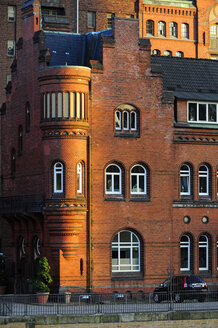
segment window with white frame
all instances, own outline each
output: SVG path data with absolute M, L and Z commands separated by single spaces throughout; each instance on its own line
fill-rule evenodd
M 16 18 L 16 7 L 14 6 L 8 6 L 8 22 L 15 22 Z
M 7 43 L 7 55 L 10 56 L 15 56 L 15 41 L 11 40 L 8 40 Z
M 154 35 L 154 21 L 152 20 L 147 20 L 146 25 L 146 33 L 152 35 Z
M 209 194 L 209 168 L 205 165 L 201 165 L 199 169 L 199 196 L 208 196 Z
M 195 123 L 204 123 L 204 122 L 212 124 L 218 122 L 218 104 L 216 103 L 196 102 L 188 102 L 188 122 Z
M 177 38 L 178 34 L 178 26 L 176 22 L 171 22 L 170 25 L 170 36 L 175 37 Z
M 199 269 L 200 271 L 204 271 L 209 269 L 209 246 L 208 237 L 205 235 L 201 235 L 199 239 Z
M 158 34 L 161 36 L 166 36 L 166 23 L 162 21 L 159 21 L 158 24 Z
M 190 237 L 188 235 L 184 235 L 181 237 L 180 244 L 180 270 L 183 271 L 189 271 L 190 269 Z
M 152 52 L 153 55 L 160 56 L 161 53 L 160 50 L 156 49 L 155 48 Z
M 132 106 L 127 104 L 123 104 L 118 107 L 115 112 L 115 120 L 114 118 L 115 126 L 115 133 L 120 133 L 119 136 L 121 133 L 126 134 L 137 134 L 138 132 L 138 112 L 135 107 Z
M 116 164 L 112 164 L 108 166 L 107 167 L 105 173 L 105 193 L 109 195 L 112 194 L 121 194 L 122 173 L 122 171 L 120 167 Z
M 136 234 L 132 232 L 127 230 L 122 230 L 124 231 L 119 232 L 114 238 L 112 242 L 112 271 L 113 273 L 118 272 L 139 272 L 140 270 L 140 241 L 137 235 Z
M 189 39 L 189 25 L 186 23 L 182 23 L 181 26 L 181 37 L 184 38 Z
M 63 180 L 64 168 L 62 163 L 60 162 L 58 162 L 54 164 L 54 193 L 63 193 Z
M 181 166 L 180 173 L 180 195 L 183 196 L 189 196 L 191 193 L 191 186 L 190 184 L 191 174 L 189 165 L 185 164 Z
M 133 166 L 131 170 L 131 195 L 145 195 L 146 193 L 146 170 L 142 165 L 138 165 L 138 164 L 134 166 Z
M 80 193 L 81 195 L 82 191 L 82 181 L 83 183 L 82 174 L 82 165 L 83 164 L 79 163 L 77 165 L 77 193 Z

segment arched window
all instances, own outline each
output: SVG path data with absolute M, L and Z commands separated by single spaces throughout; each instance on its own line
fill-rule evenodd
M 172 57 L 172 52 L 169 50 L 165 50 L 164 52 L 164 56 Z
M 178 30 L 177 23 L 175 22 L 171 22 L 170 25 L 170 36 L 175 37 L 177 38 L 178 34 Z
M 131 105 L 127 104 L 121 104 L 115 111 L 115 116 L 114 120 L 115 128 L 115 133 L 118 137 L 119 136 L 130 134 L 133 135 L 138 136 L 139 128 L 139 112 L 136 108 Z
M 205 165 L 201 165 L 199 169 L 199 196 L 208 196 L 209 194 L 209 168 Z
M 191 174 L 189 165 L 185 164 L 181 166 L 180 173 L 180 195 L 187 195 L 187 196 L 191 194 Z
M 146 169 L 141 165 L 135 165 L 131 170 L 131 194 L 136 195 L 145 195 L 146 193 Z
M 22 155 L 23 147 L 23 129 L 21 125 L 20 125 L 18 129 L 18 155 L 20 156 Z
M 29 132 L 30 130 L 30 105 L 28 101 L 26 104 L 26 132 Z
M 58 162 L 54 164 L 54 193 L 63 193 L 63 177 L 64 171 L 63 164 L 60 162 Z
M 152 35 L 154 35 L 154 21 L 152 20 L 147 20 L 146 25 L 146 33 Z
M 199 239 L 199 270 L 201 271 L 208 270 L 209 268 L 209 244 L 208 237 L 205 235 L 201 235 Z
M 13 148 L 11 152 L 11 178 L 15 178 L 16 166 L 16 152 L 14 148 Z
M 161 21 L 159 22 L 158 23 L 158 34 L 161 36 L 166 36 L 166 23 L 162 21 Z
M 160 56 L 161 53 L 160 50 L 156 49 L 155 48 L 152 52 L 153 55 Z
M 121 176 L 122 172 L 121 168 L 117 165 L 115 164 L 111 164 L 106 168 L 105 179 L 105 193 L 108 194 L 121 194 L 121 186 L 122 180 Z
M 122 230 L 124 231 L 119 232 L 114 238 L 112 242 L 112 272 L 139 272 L 140 270 L 140 241 L 136 234 L 132 232 L 127 230 Z
M 177 51 L 176 53 L 176 57 L 184 58 L 182 57 L 184 57 L 184 53 L 180 51 Z
M 182 23 L 181 26 L 181 37 L 184 38 L 189 39 L 189 25 L 186 23 Z
M 184 235 L 181 237 L 180 244 L 180 270 L 183 271 L 190 271 L 190 237 L 188 235 Z
M 82 172 L 83 174 L 82 170 L 83 168 L 81 163 L 78 163 L 77 166 L 77 193 L 80 193 L 81 195 L 82 191 L 83 187 L 82 188 L 83 181 Z

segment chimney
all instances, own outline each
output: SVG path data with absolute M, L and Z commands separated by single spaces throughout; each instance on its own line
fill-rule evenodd
M 40 2 L 37 0 L 25 0 L 22 7 L 23 29 L 23 32 L 22 30 L 23 35 L 23 39 L 26 40 L 32 39 L 33 36 L 35 32 L 39 31 L 41 27 L 40 18 Z

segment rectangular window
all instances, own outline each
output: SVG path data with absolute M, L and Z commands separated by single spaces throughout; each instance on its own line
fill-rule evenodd
M 58 95 L 58 118 L 62 118 L 62 114 L 63 104 L 62 93 L 59 92 Z
M 8 56 L 15 56 L 15 41 L 11 40 L 8 40 L 7 43 L 7 52 Z
M 69 118 L 69 93 L 64 93 L 64 116 L 65 118 Z
M 209 124 L 217 123 L 218 121 L 218 112 L 217 114 L 218 108 L 218 104 L 214 103 L 205 103 L 207 102 L 201 103 L 193 102 L 189 102 L 188 105 L 188 121 L 193 123 L 211 123 Z
M 85 95 L 83 92 L 82 94 L 81 97 L 82 95 L 81 100 L 81 111 L 82 119 L 85 119 Z
M 47 93 L 47 118 L 50 118 L 50 93 Z
M 70 108 L 71 118 L 76 118 L 76 98 L 75 93 L 70 93 Z
M 108 13 L 107 16 L 107 28 L 112 28 L 112 20 L 115 16 L 115 14 L 113 13 Z
M 88 25 L 88 28 L 91 28 L 95 29 L 96 27 L 96 13 L 94 12 L 89 12 L 87 13 L 87 17 L 88 23 L 87 21 Z
M 15 22 L 16 20 L 16 7 L 14 6 L 8 6 L 8 21 L 11 22 Z
M 54 93 L 52 93 L 52 118 L 55 118 L 56 116 L 56 94 Z
M 76 95 L 76 116 L 79 120 L 81 118 L 81 114 L 80 111 L 81 107 L 80 102 L 80 93 L 77 92 Z

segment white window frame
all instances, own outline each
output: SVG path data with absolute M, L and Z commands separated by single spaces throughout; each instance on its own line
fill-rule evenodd
M 129 111 L 124 110 L 123 113 L 123 130 L 125 131 L 129 131 L 129 118 L 130 117 L 129 113 L 130 115 Z M 126 123 L 128 124 L 125 126 L 125 113 L 127 117 Z
M 198 176 L 199 192 L 199 196 L 208 196 L 209 194 L 209 169 L 207 165 L 202 165 L 199 167 Z M 206 178 L 206 192 L 201 192 L 200 189 L 200 178 Z M 204 170 L 201 171 L 201 168 L 204 167 L 206 168 L 206 171 Z
M 187 39 L 189 39 L 189 24 L 185 23 L 182 23 L 181 26 L 181 37 Z
M 161 36 L 166 37 L 166 23 L 163 21 L 159 21 L 158 24 L 158 35 Z
M 172 57 L 172 52 L 169 50 L 165 50 L 164 52 L 164 56 L 171 57 Z
M 15 22 L 16 20 L 16 6 L 10 5 L 8 7 L 8 22 Z
M 184 53 L 181 51 L 177 51 L 176 53 L 176 57 L 183 58 L 184 57 Z
M 60 162 L 56 162 L 54 165 L 54 193 L 63 193 L 63 180 L 64 168 L 62 163 Z M 57 189 L 57 175 L 59 175 L 60 173 L 61 179 L 61 188 L 59 189 Z
M 118 264 L 114 264 L 114 266 L 112 262 L 112 272 L 140 272 L 140 241 L 137 235 L 131 231 L 127 230 L 123 230 L 123 231 L 121 231 L 117 234 L 118 240 L 117 242 L 112 241 L 112 250 L 113 252 L 113 248 L 118 249 Z M 120 251 L 123 249 L 127 249 L 127 247 L 130 251 L 130 264 L 121 264 L 120 262 L 121 257 L 120 256 Z M 124 231 L 129 233 L 130 233 L 130 241 L 128 242 L 121 242 L 120 239 L 120 233 L 124 232 Z M 136 247 L 138 251 L 138 263 L 137 265 L 133 263 L 133 251 Z M 126 266 L 128 265 L 130 266 L 130 270 L 122 270 L 122 267 Z M 137 242 L 133 241 L 133 235 L 137 240 Z M 118 270 L 117 268 L 118 266 Z
M 200 267 L 200 258 L 199 261 L 199 271 L 207 271 L 209 268 L 209 244 L 208 237 L 205 235 L 201 235 L 199 238 L 199 256 L 200 254 L 200 248 L 206 248 L 206 267 Z M 200 241 L 201 236 L 202 237 L 205 237 L 206 241 Z
M 82 189 L 83 189 L 82 187 L 83 179 L 82 175 L 83 167 L 81 163 L 81 162 L 77 164 L 77 193 L 83 194 L 82 193 Z
M 192 101 L 188 101 L 187 106 L 187 122 L 194 123 L 202 123 L 213 124 L 217 124 L 218 122 L 218 103 L 214 102 L 202 102 Z M 189 120 L 189 104 L 196 104 L 197 109 L 197 119 L 195 120 Z M 209 105 L 216 105 L 216 121 L 210 121 L 208 120 L 209 112 Z M 199 120 L 199 105 L 206 105 L 206 120 Z
M 187 164 L 183 164 L 180 169 L 180 195 L 185 195 L 190 196 L 191 192 L 191 185 L 190 181 L 191 179 L 191 175 L 190 166 Z M 181 181 L 181 177 L 186 177 L 188 180 L 188 191 L 186 192 L 181 191 L 181 185 L 182 187 Z M 181 168 L 183 167 L 185 166 L 188 168 L 185 170 Z
M 122 190 L 122 171 L 120 167 L 116 164 L 112 163 L 113 164 L 108 165 L 105 170 L 105 194 L 111 195 L 112 194 L 121 194 Z M 115 176 L 119 176 L 119 190 L 117 191 L 114 190 L 114 178 Z M 116 166 L 119 170 L 119 172 L 107 172 L 107 169 L 111 166 Z M 111 176 L 111 181 L 112 185 L 111 187 L 111 191 L 107 190 L 107 177 L 110 176 Z
M 170 22 L 170 36 L 173 37 L 177 38 L 178 36 L 178 24 L 175 22 Z
M 180 271 L 190 271 L 190 246 L 191 242 L 190 241 L 190 237 L 186 234 L 182 236 L 180 242 Z M 181 268 L 181 249 L 183 248 L 187 249 L 188 257 L 188 266 L 184 268 Z M 182 241 L 182 237 L 185 237 L 189 240 L 185 241 Z
M 121 130 L 122 128 L 122 112 L 120 110 L 116 110 L 115 113 L 115 130 Z M 118 122 L 118 126 L 116 125 Z
M 147 191 L 146 180 L 146 176 L 147 172 L 144 166 L 140 165 L 141 164 L 136 164 L 131 168 L 130 175 L 130 187 L 131 195 L 146 195 Z M 140 177 L 143 177 L 144 179 L 144 190 L 142 191 L 139 190 L 139 181 Z M 144 171 L 144 173 L 133 173 L 132 170 L 137 166 L 141 167 Z M 133 191 L 132 181 L 132 177 L 135 176 L 136 178 L 136 184 L 137 190 L 135 191 Z
M 13 40 L 8 40 L 7 43 L 7 55 L 10 57 L 14 57 L 15 55 L 15 41 Z M 13 51 L 13 53 L 9 53 L 10 50 L 8 49 L 12 49 Z
M 137 129 L 137 115 L 136 111 L 131 111 L 130 114 L 130 125 L 131 131 L 136 131 Z M 134 121 L 133 119 L 134 125 L 134 127 L 132 127 L 132 116 L 134 116 Z

